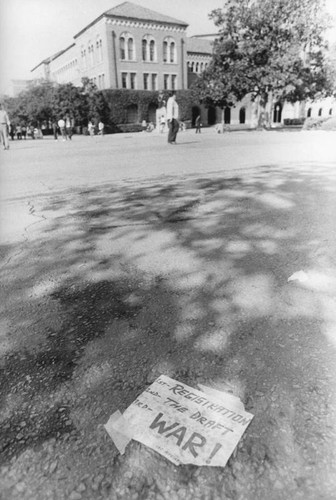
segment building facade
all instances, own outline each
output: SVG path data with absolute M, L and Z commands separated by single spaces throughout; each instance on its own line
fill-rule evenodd
M 36 81 L 41 79 L 61 83 L 72 83 L 79 87 L 83 77 L 87 77 L 101 89 L 170 90 L 187 89 L 207 67 L 212 58 L 212 45 L 217 35 L 213 34 L 187 37 L 187 23 L 142 7 L 130 2 L 125 2 L 100 15 L 73 37 L 74 41 L 71 45 L 39 63 L 32 71 L 32 76 Z M 257 104 L 247 96 L 233 107 L 222 110 L 212 107 L 195 106 L 192 111 L 194 121 L 200 113 L 203 125 L 213 125 L 222 121 L 229 127 L 246 128 L 254 128 L 258 123 L 259 112 Z M 298 103 L 293 105 L 288 103 L 272 102 L 268 110 L 273 127 L 282 126 L 285 120 L 317 116 L 336 115 L 335 99 L 326 102 L 308 104 Z
M 186 23 L 139 6 L 130 2 L 125 2 L 104 13 L 74 36 L 74 43 L 64 50 L 38 64 L 31 72 L 34 79 L 42 78 L 59 83 L 71 82 L 75 85 L 80 85 L 82 77 L 87 77 L 96 84 L 99 89 L 114 88 L 124 88 L 144 90 L 174 90 L 188 88 L 187 49 Z

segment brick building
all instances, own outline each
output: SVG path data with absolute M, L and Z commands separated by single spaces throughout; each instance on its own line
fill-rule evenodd
M 187 89 L 210 62 L 212 53 L 212 43 L 216 36 L 215 34 L 187 37 L 187 23 L 129 2 L 125 2 L 100 15 L 75 35 L 73 44 L 40 62 L 32 71 L 32 77 L 36 80 L 43 79 L 63 83 L 70 82 L 77 86 L 81 86 L 81 78 L 88 77 L 99 89 L 118 88 L 145 90 L 172 90 Z M 335 99 L 325 105 L 319 105 L 317 112 L 314 105 L 308 105 L 306 110 L 303 102 L 294 104 L 275 102 L 271 104 L 270 112 L 273 127 L 282 126 L 285 119 L 304 118 L 308 114 L 322 116 L 335 114 Z M 258 119 L 258 111 L 255 104 L 247 96 L 235 106 L 224 110 L 224 121 L 227 126 L 242 128 L 256 127 Z M 193 121 L 200 112 L 204 126 L 219 123 L 222 119 L 222 110 L 213 107 L 207 108 L 195 106 L 193 110 Z M 323 110 L 326 105 L 329 110 Z
M 99 89 L 114 88 L 124 88 L 144 90 L 186 89 L 190 84 L 188 74 L 200 72 L 211 60 L 211 42 L 187 37 L 186 32 L 188 23 L 161 14 L 129 2 L 124 2 L 102 14 L 74 36 L 74 43 L 65 49 L 39 63 L 32 71 L 33 79 L 41 78 L 61 83 L 71 82 L 75 85 L 80 85 L 82 77 L 87 77 L 96 84 Z

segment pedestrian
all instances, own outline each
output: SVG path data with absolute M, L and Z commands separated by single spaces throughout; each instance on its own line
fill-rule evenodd
M 55 140 L 58 140 L 58 126 L 56 120 L 54 120 L 52 124 L 53 134 Z
M 17 139 L 20 140 L 22 139 L 22 132 L 21 125 L 18 125 L 16 128 Z
M 168 144 L 176 144 L 176 139 L 177 133 L 179 129 L 179 124 L 178 120 L 179 116 L 179 107 L 176 101 L 176 93 L 177 92 L 173 91 L 167 102 L 167 112 L 166 116 L 168 124 L 169 129 L 168 136 Z
M 72 139 L 72 124 L 71 120 L 69 116 L 67 116 L 66 119 L 65 124 L 66 134 L 66 138 L 70 140 Z
M 63 118 L 62 118 L 58 120 L 58 126 L 60 130 L 62 136 L 62 140 L 65 141 L 66 141 L 66 133 L 65 122 Z
M 25 124 L 21 126 L 22 137 L 25 141 L 26 139 L 27 133 L 27 129 Z
M 196 118 L 195 122 L 196 130 L 195 132 L 197 133 L 201 133 L 201 128 L 202 124 L 201 121 L 201 117 L 199 114 Z
M 90 120 L 89 119 L 88 126 L 88 131 L 90 136 L 93 137 L 95 132 L 95 127 L 92 121 Z
M 162 133 L 163 133 L 165 128 L 166 122 L 166 108 L 163 106 L 164 107 L 160 108 L 159 122 L 159 132 Z
M 9 133 L 10 121 L 7 113 L 4 107 L 3 103 L 1 103 L 0 106 L 0 137 L 2 145 L 4 150 L 8 150 L 9 148 L 9 138 L 8 140 Z
M 100 131 L 97 133 L 103 137 L 104 135 L 104 124 L 100 119 L 98 126 L 98 130 Z
M 9 134 L 11 138 L 12 142 L 14 139 L 14 135 L 15 137 L 16 131 L 15 127 L 12 123 L 9 128 Z

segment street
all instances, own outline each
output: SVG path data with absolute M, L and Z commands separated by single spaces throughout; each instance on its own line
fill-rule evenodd
M 248 500 L 332 500 L 336 498 L 336 165 L 335 132 L 309 132 L 291 131 L 215 133 L 206 128 L 197 136 L 193 130 L 178 134 L 176 146 L 167 144 L 166 135 L 144 133 L 92 137 L 74 136 L 72 141 L 37 140 L 12 141 L 10 151 L 1 151 L 0 162 L 1 283 L 0 376 L 1 383 L 0 474 L 2 497 L 7 500 L 153 499 Z M 199 383 L 236 394 L 254 418 L 225 468 L 177 466 L 138 442 L 132 442 L 121 456 L 103 426 L 115 410 L 124 411 L 161 373 L 197 389 Z M 297 279 L 287 280 L 300 271 Z

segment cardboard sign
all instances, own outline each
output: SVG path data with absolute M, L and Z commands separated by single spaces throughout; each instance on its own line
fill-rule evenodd
M 142 443 L 156 451 L 177 465 L 184 464 L 219 466 L 225 466 L 228 460 L 253 417 L 254 416 L 244 410 L 241 401 L 230 394 L 223 393 L 206 387 L 208 394 L 200 391 L 162 375 L 129 406 L 122 416 L 118 411 L 111 416 L 105 427 L 121 453 L 129 441 L 133 439 Z

